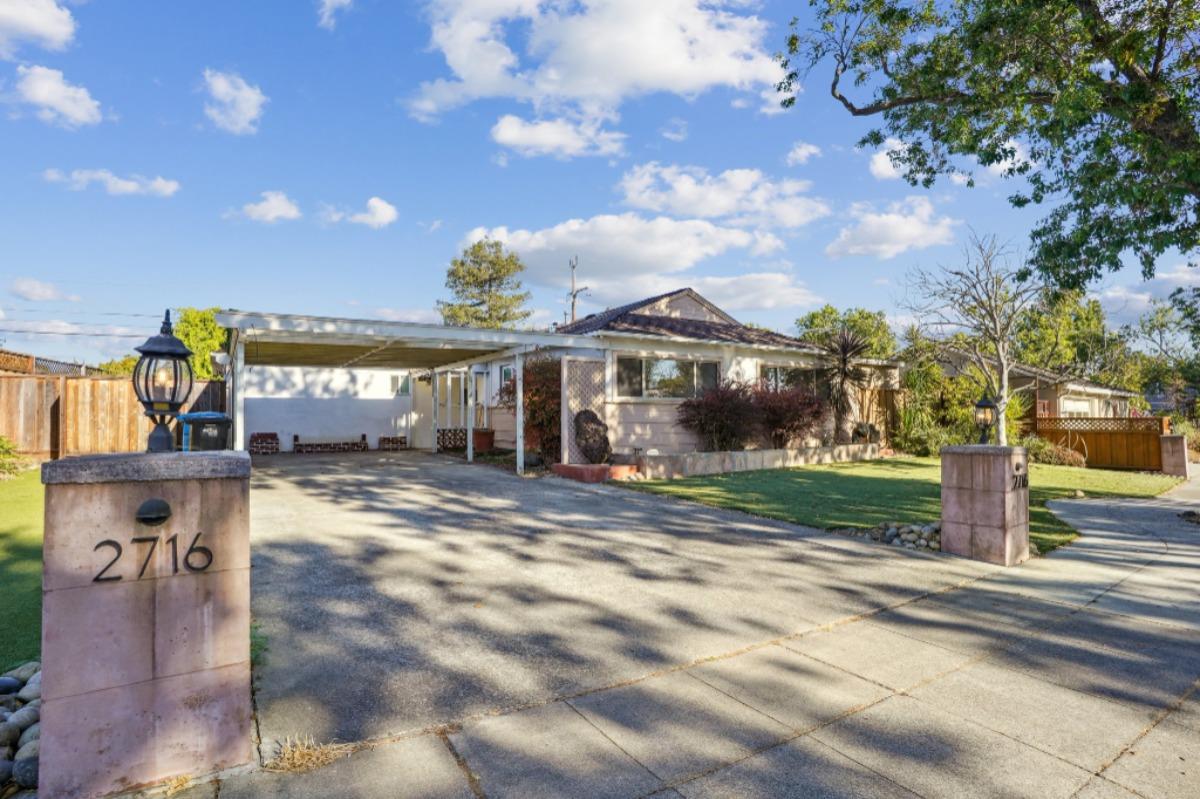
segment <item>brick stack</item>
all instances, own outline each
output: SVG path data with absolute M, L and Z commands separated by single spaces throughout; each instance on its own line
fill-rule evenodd
M 248 447 L 250 454 L 255 455 L 277 454 L 280 450 L 280 442 L 277 433 L 251 433 Z
M 381 451 L 398 451 L 408 448 L 407 440 L 406 436 L 380 436 L 378 449 Z
M 364 452 L 369 450 L 366 434 L 362 434 L 361 439 L 357 441 L 327 442 L 317 442 L 301 443 L 299 435 L 293 435 L 293 452 L 297 454 L 326 454 L 352 452 Z

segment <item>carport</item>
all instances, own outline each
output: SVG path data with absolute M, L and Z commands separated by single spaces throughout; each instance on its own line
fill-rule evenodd
M 540 332 L 480 329 L 429 324 L 224 310 L 216 313 L 216 322 L 230 331 L 228 388 L 235 449 L 246 450 L 247 442 L 243 385 L 247 366 L 290 366 L 338 368 L 370 368 L 427 371 L 433 375 L 432 450 L 437 451 L 440 401 L 437 374 L 467 374 L 474 365 L 512 358 L 516 385 L 516 456 L 518 473 L 524 470 L 523 360 L 527 354 L 539 349 L 596 346 L 591 337 Z M 467 461 L 474 459 L 474 412 L 465 414 Z M 465 380 L 468 392 L 467 405 L 475 408 L 475 380 Z

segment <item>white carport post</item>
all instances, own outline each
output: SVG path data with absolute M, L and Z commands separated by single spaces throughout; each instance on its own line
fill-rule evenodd
M 467 380 L 466 414 L 466 456 L 469 463 L 474 460 L 474 445 L 473 441 L 475 394 L 476 389 L 473 370 L 469 368 L 464 372 L 464 380 Z
M 245 363 L 245 344 L 243 337 L 239 334 L 234 349 L 233 376 L 233 405 L 234 449 L 240 451 L 245 451 L 247 447 L 247 441 L 245 417 L 244 379 Z
M 516 474 L 523 474 L 525 462 L 524 453 L 525 449 L 523 383 L 523 366 L 524 356 L 518 352 L 514 357 L 515 405 L 515 435 L 516 457 Z
M 438 380 L 439 376 L 436 371 L 432 373 L 432 412 L 431 416 L 432 428 L 432 437 L 431 452 L 436 454 L 438 450 L 438 439 L 439 421 L 438 417 L 439 409 L 439 399 Z

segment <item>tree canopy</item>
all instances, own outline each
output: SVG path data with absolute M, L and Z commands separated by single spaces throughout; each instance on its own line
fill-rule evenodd
M 453 259 L 447 272 L 446 286 L 453 293 L 454 301 L 438 301 L 438 308 L 446 325 L 491 328 L 511 327 L 527 319 L 532 313 L 523 307 L 531 293 L 521 291 L 521 283 L 518 277 L 525 267 L 516 254 L 506 251 L 501 242 L 484 238 L 465 248 L 461 256 Z
M 932 186 L 938 176 L 960 175 L 972 184 L 971 160 L 1009 176 L 1024 176 L 1028 184 L 1008 198 L 1015 207 L 1044 203 L 1053 206 L 1031 233 L 1031 265 L 1059 287 L 1080 288 L 1134 255 L 1149 278 L 1161 253 L 1176 249 L 1193 259 L 1200 246 L 1200 0 L 809 0 L 816 10 L 816 27 L 805 31 L 796 20 L 781 59 L 787 77 L 778 85 L 789 107 L 801 81 L 819 65 L 829 65 L 831 94 L 852 115 L 883 120 L 859 144 L 879 146 L 890 136 L 902 142 L 889 153 L 910 184 Z
M 796 322 L 799 338 L 819 346 L 823 346 L 838 336 L 844 326 L 868 343 L 864 357 L 879 358 L 890 358 L 896 351 L 896 340 L 883 311 L 871 311 L 861 308 L 849 308 L 842 312 L 829 304 L 803 315 Z
M 224 350 L 229 332 L 217 324 L 215 315 L 219 308 L 200 309 L 189 307 L 178 308 L 174 321 L 174 333 L 192 352 L 190 363 L 196 380 L 212 380 L 220 378 L 213 368 L 209 354 Z M 138 354 L 133 354 L 101 363 L 98 367 L 107 374 L 122 376 L 131 375 L 138 360 Z

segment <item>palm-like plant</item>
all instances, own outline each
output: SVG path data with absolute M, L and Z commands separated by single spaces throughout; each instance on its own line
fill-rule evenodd
M 872 346 L 867 339 L 846 325 L 842 326 L 820 345 L 823 352 L 822 378 L 829 388 L 829 404 L 833 414 L 835 443 L 848 443 L 851 437 L 845 423 L 855 411 L 854 394 L 868 387 L 870 382 L 870 372 L 858 362 L 864 358 Z

